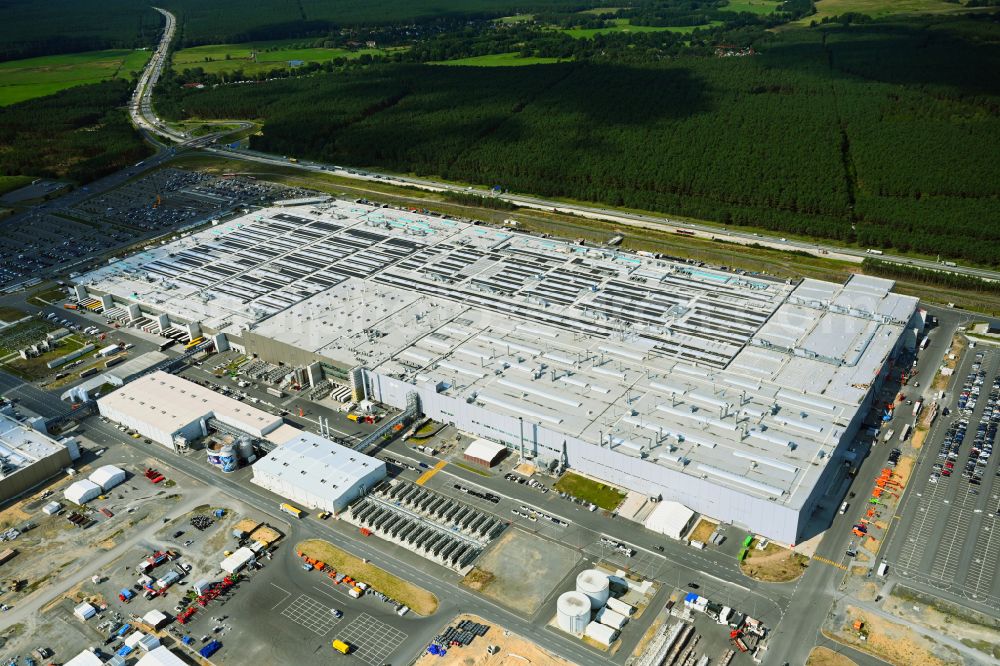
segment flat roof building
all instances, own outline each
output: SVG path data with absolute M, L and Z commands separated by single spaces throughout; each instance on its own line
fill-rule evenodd
M 210 423 L 213 419 L 226 426 L 260 439 L 284 424 L 281 418 L 222 395 L 187 379 L 161 371 L 157 371 L 139 378 L 99 399 L 97 404 L 100 414 L 137 432 L 144 436 L 165 446 L 173 447 L 178 436 L 190 442 L 207 434 Z
M 224 331 L 230 345 L 268 361 L 298 366 L 320 365 L 326 377 L 355 389 L 355 396 L 403 408 L 414 394 L 424 415 L 547 464 L 568 466 L 622 487 L 670 500 L 783 542 L 795 543 L 864 419 L 899 350 L 915 343 L 917 299 L 892 293 L 892 281 L 856 275 L 842 285 L 807 279 L 796 283 L 606 248 L 599 248 L 372 205 L 335 201 L 314 206 L 264 209 L 91 272 L 81 279 L 87 288 L 200 327 L 206 335 Z
M 71 450 L 65 445 L 32 428 L 28 425 L 12 417 L 0 412 L 0 503 L 24 492 L 59 473 L 72 463 Z
M 312 433 L 301 431 L 294 437 L 287 440 L 254 464 L 252 482 L 295 503 L 311 508 L 339 513 L 352 501 L 368 491 L 386 476 L 386 464 L 380 460 L 353 450 Z

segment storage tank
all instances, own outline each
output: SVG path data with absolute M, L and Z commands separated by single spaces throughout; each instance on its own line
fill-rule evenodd
M 585 594 L 590 600 L 592 610 L 603 607 L 606 603 L 610 595 L 608 575 L 596 569 L 587 569 L 579 573 L 576 580 L 576 591 Z
M 249 463 L 253 462 L 256 458 L 252 439 L 248 436 L 243 435 L 239 440 L 238 449 L 239 457 Z
M 238 466 L 238 461 L 236 447 L 230 443 L 222 443 L 221 445 L 211 446 L 207 449 L 207 456 L 209 464 L 219 467 L 222 471 L 227 473 L 235 471 Z
M 591 602 L 587 595 L 576 591 L 569 591 L 560 595 L 557 601 L 557 612 L 558 626 L 568 632 L 578 635 L 582 634 L 590 620 Z

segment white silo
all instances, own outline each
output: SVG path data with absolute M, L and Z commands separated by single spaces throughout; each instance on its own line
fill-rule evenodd
M 585 594 L 590 600 L 592 609 L 598 609 L 605 605 L 610 595 L 609 587 L 610 583 L 608 575 L 596 569 L 587 569 L 579 573 L 576 580 L 576 591 Z
M 568 632 L 578 635 L 582 635 L 590 620 L 591 600 L 587 595 L 576 591 L 568 591 L 559 596 L 557 603 L 557 612 L 558 626 Z

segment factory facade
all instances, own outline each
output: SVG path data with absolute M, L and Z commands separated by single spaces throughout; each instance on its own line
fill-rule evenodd
M 12 409 L 0 407 L 0 503 L 15 497 L 54 476 L 64 471 L 79 455 L 79 448 L 75 440 L 69 439 L 58 442 L 13 417 Z
M 400 408 L 416 398 L 423 414 L 547 465 L 574 468 L 617 485 L 678 502 L 694 510 L 785 542 L 796 542 L 817 502 L 833 479 L 901 350 L 914 345 L 922 324 L 916 299 L 891 293 L 893 282 L 856 275 L 842 285 L 808 279 L 795 283 L 605 248 L 596 248 L 372 205 L 336 201 L 302 208 L 265 209 L 82 276 L 79 287 L 89 295 L 118 301 L 138 315 L 225 336 L 228 344 L 272 362 L 308 367 L 370 399 Z

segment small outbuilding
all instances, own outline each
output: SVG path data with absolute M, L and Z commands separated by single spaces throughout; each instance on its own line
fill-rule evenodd
M 585 635 L 603 645 L 608 646 L 619 636 L 619 631 L 605 624 L 595 621 L 591 621 L 587 626 L 585 630 Z
M 90 603 L 84 602 L 74 608 L 74 615 L 81 620 L 85 621 L 97 614 L 96 608 L 92 605 Z
M 694 511 L 675 501 L 663 501 L 649 514 L 644 523 L 646 528 L 664 535 L 676 540 L 681 540 L 690 527 L 695 515 Z
M 184 661 L 167 648 L 161 645 L 149 651 L 137 662 L 136 666 L 187 666 L 187 662 Z
M 620 631 L 628 621 L 627 617 L 605 606 L 598 611 L 595 617 L 595 620 L 612 628 Z
M 79 505 L 84 504 L 97 497 L 102 493 L 101 487 L 93 482 L 85 479 L 75 482 L 67 487 L 64 493 L 65 499 Z
M 483 439 L 477 439 L 468 446 L 464 453 L 464 460 L 489 468 L 495 466 L 504 458 L 508 451 L 507 446 Z
M 241 570 L 252 560 L 256 557 L 255 553 L 249 548 L 245 547 L 241 547 L 231 555 L 227 557 L 221 562 L 220 567 L 222 570 L 230 574 L 234 574 Z
M 89 650 L 84 650 L 68 661 L 64 663 L 64 666 L 103 666 L 104 661 L 92 652 Z
M 46 504 L 43 508 L 43 512 L 47 515 L 55 515 L 62 509 L 62 505 L 58 501 L 53 501 Z
M 125 481 L 127 476 L 125 471 L 113 465 L 104 465 L 96 470 L 88 477 L 90 481 L 98 485 L 105 491 L 107 491 Z
M 165 624 L 168 618 L 163 612 L 153 609 L 146 613 L 143 617 L 143 622 L 154 629 L 158 629 Z

